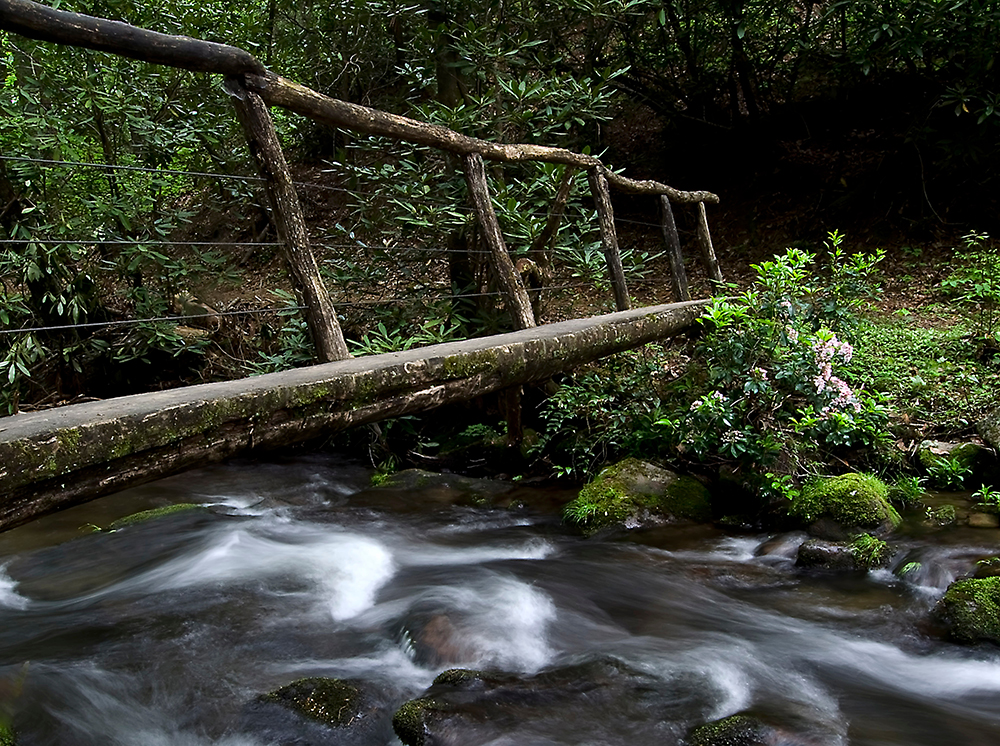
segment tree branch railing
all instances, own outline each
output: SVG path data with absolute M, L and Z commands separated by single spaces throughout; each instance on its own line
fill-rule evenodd
M 671 261 L 674 292 L 680 301 L 690 299 L 670 204 L 698 204 L 698 241 L 709 278 L 720 285 L 723 280 L 708 229 L 705 205 L 719 203 L 718 195 L 705 191 L 682 191 L 656 181 L 630 179 L 606 168 L 599 158 L 560 148 L 526 144 L 504 144 L 467 136 L 438 125 L 328 97 L 271 72 L 249 52 L 233 46 L 151 31 L 115 21 L 59 10 L 27 0 L 0 0 L 0 29 L 38 40 L 93 49 L 146 62 L 225 76 L 257 167 L 267 183 L 266 191 L 297 289 L 308 307 L 306 318 L 321 361 L 348 357 L 347 348 L 329 296 L 321 280 L 304 228 L 299 201 L 276 139 L 268 137 L 274 127 L 266 105 L 278 106 L 333 126 L 437 148 L 461 156 L 479 224 L 489 242 L 492 264 L 517 329 L 529 328 L 536 323 L 524 285 L 510 258 L 496 223 L 482 167 L 482 158 L 504 163 L 539 161 L 587 171 L 598 214 L 603 248 L 618 310 L 628 310 L 630 302 L 616 237 L 609 186 L 626 193 L 659 197 L 663 206 L 664 232 Z M 551 215 L 557 226 L 562 212 L 558 194 Z

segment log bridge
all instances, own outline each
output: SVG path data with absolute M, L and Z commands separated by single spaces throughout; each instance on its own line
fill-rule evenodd
M 558 372 L 683 331 L 699 318 L 707 301 L 687 301 L 550 324 L 496 336 L 453 342 L 400 352 L 343 360 L 238 380 L 210 383 L 68 406 L 0 418 L 0 532 L 43 515 L 112 492 L 258 448 L 272 448 L 322 436 L 355 426 L 546 380 Z
M 251 157 L 263 179 L 273 221 L 297 292 L 302 302 L 319 365 L 257 377 L 74 405 L 0 419 L 0 531 L 109 492 L 226 458 L 249 449 L 291 444 L 353 426 L 545 380 L 557 372 L 683 331 L 695 321 L 706 301 L 690 301 L 671 203 L 697 206 L 698 242 L 709 280 L 721 288 L 723 279 L 712 245 L 705 206 L 720 201 L 712 192 L 679 190 L 655 181 L 635 181 L 605 167 L 598 158 L 559 148 L 483 141 L 445 128 L 325 96 L 275 74 L 245 50 L 223 44 L 164 34 L 114 21 L 59 10 L 27 0 L 0 0 L 0 29 L 42 41 L 88 48 L 157 64 L 222 75 L 246 137 Z M 438 345 L 405 352 L 351 359 L 330 296 L 319 275 L 297 194 L 267 107 L 278 106 L 332 126 L 436 148 L 454 155 L 461 162 L 477 223 L 515 333 Z M 548 265 L 550 244 L 558 230 L 575 172 L 585 169 L 598 215 L 601 239 L 617 314 L 539 326 L 523 283 L 511 260 L 493 208 L 483 159 L 499 164 L 534 160 L 562 165 L 564 171 L 544 228 L 527 252 L 542 268 Z M 679 303 L 633 310 L 619 253 L 609 188 L 656 197 L 661 207 L 663 237 L 671 264 L 673 292 Z

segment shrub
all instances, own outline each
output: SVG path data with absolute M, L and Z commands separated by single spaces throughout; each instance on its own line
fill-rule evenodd
M 841 369 L 852 359 L 853 346 L 838 334 L 856 327 L 852 320 L 870 289 L 869 277 L 883 254 L 856 255 L 846 259 L 841 249 L 842 235 L 830 233 L 826 280 L 811 273 L 816 256 L 799 249 L 790 249 L 774 260 L 753 266 L 758 276 L 752 288 L 734 298 L 715 298 L 701 320 L 707 331 L 696 352 L 703 368 L 700 385 L 702 393 L 683 408 L 660 420 L 681 453 L 704 462 L 732 462 L 753 474 L 776 464 L 781 457 L 794 461 L 807 449 L 824 452 L 880 445 L 887 437 L 887 415 L 880 398 L 846 382 Z M 794 463 L 785 470 L 796 471 Z

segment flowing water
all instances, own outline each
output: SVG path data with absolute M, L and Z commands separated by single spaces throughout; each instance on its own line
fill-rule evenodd
M 613 659 L 643 678 L 643 695 L 627 706 L 582 693 L 491 733 L 485 726 L 478 741 L 499 744 L 674 744 L 694 725 L 750 708 L 785 726 L 791 744 L 898 746 L 1000 744 L 1000 649 L 949 645 L 928 631 L 927 614 L 950 581 L 999 548 L 997 530 L 917 531 L 900 540 L 895 562 L 921 562 L 903 581 L 886 570 L 850 578 L 797 572 L 792 558 L 800 536 L 783 536 L 758 553 L 769 535 L 731 535 L 710 527 L 671 527 L 603 539 L 581 537 L 560 525 L 556 506 L 570 496 L 520 488 L 501 499 L 504 508 L 477 508 L 453 490 L 439 488 L 379 490 L 367 487 L 369 472 L 333 456 L 314 456 L 271 463 L 236 463 L 193 472 L 80 506 L 0 535 L 0 712 L 12 717 L 21 745 L 263 746 L 272 742 L 246 723 L 246 706 L 258 695 L 306 675 L 360 679 L 379 692 L 386 713 L 423 691 L 443 669 L 462 666 L 532 674 L 590 661 Z M 84 534 L 81 525 L 100 525 L 139 510 L 183 501 L 205 506 L 110 532 Z M 385 719 L 365 743 L 398 744 Z

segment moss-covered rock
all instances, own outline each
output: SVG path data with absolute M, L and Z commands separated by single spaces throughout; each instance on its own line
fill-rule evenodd
M 179 503 L 138 512 L 119 519 L 111 523 L 105 530 L 110 531 L 116 531 L 129 526 L 167 516 L 189 511 L 203 509 L 203 506 L 197 504 Z
M 340 746 L 363 746 L 373 743 L 386 743 L 392 740 L 391 710 L 389 702 L 396 702 L 394 693 L 365 682 L 322 677 L 309 677 L 294 681 L 270 692 L 256 697 L 244 706 L 237 728 L 241 733 L 253 734 L 254 742 L 319 746 L 323 744 L 336 744 Z
M 431 719 L 442 714 L 447 706 L 431 697 L 424 697 L 405 702 L 396 712 L 393 716 L 392 721 L 393 730 L 401 741 L 408 746 L 423 746 L 427 742 L 430 731 L 428 726 Z
M 692 730 L 687 739 L 687 746 L 767 746 L 773 742 L 771 735 L 772 729 L 752 715 L 738 713 L 725 718 L 704 724 Z
M 300 679 L 262 696 L 261 700 L 285 707 L 303 716 L 324 724 L 335 727 L 343 726 L 357 716 L 360 702 L 360 693 L 357 687 L 338 679 L 313 677 Z
M 918 460 L 927 471 L 932 472 L 941 462 L 949 459 L 954 461 L 963 469 L 971 471 L 983 450 L 983 446 L 976 443 L 967 442 L 961 443 L 954 443 L 927 440 L 922 442 L 918 448 L 917 453 Z
M 840 476 L 820 478 L 807 483 L 799 495 L 792 502 L 790 513 L 804 520 L 809 526 L 810 532 L 821 537 L 836 540 L 846 540 L 860 533 L 884 534 L 896 528 L 901 521 L 899 514 L 888 502 L 888 486 L 873 474 L 849 473 Z
M 950 585 L 935 610 L 935 616 L 946 626 L 949 636 L 957 642 L 970 643 L 981 641 L 991 641 L 1000 644 L 1000 577 L 987 577 L 983 578 L 969 578 L 956 581 Z
M 577 498 L 565 506 L 564 517 L 569 521 L 578 525 L 587 533 L 593 533 L 606 527 L 617 526 L 636 528 L 647 524 L 672 520 L 709 521 L 712 516 L 710 497 L 707 489 L 696 480 L 636 459 L 630 458 L 606 468 L 591 482 L 582 489 Z

